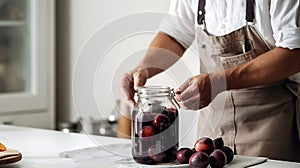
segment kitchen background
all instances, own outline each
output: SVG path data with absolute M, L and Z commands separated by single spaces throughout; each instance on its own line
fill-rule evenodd
M 146 12 L 153 12 L 161 16 L 167 13 L 170 0 L 113 0 L 107 1 L 89 0 L 0 0 L 0 123 L 50 129 L 55 129 L 66 132 L 70 131 L 109 136 L 116 136 L 115 128 L 117 124 L 120 112 L 127 108 L 120 108 L 118 81 L 121 74 L 135 67 L 148 47 L 155 34 L 155 30 L 151 32 L 138 33 L 121 39 L 112 46 L 93 75 L 95 79 L 94 95 L 92 95 L 99 106 L 99 110 L 90 110 L 88 102 L 84 107 L 88 107 L 83 111 L 77 109 L 72 90 L 73 79 L 75 75 L 80 81 L 81 77 L 74 73 L 83 49 L 89 44 L 89 40 L 103 28 L 124 18 L 134 15 L 142 15 Z M 166 72 L 150 79 L 147 85 L 166 85 L 176 88 L 190 76 L 198 73 L 199 66 L 196 51 L 188 50 L 183 59 Z M 196 113 L 180 109 L 180 134 L 183 144 L 192 144 L 196 138 Z M 186 76 L 182 77 L 174 76 L 177 72 L 186 71 Z M 151 20 L 154 26 L 158 27 L 160 20 Z M 109 34 L 99 41 L 99 45 L 108 38 Z M 82 83 L 86 82 L 82 75 Z M 122 31 L 122 27 L 116 29 Z

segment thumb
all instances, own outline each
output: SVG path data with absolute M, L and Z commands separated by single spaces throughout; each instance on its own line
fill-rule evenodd
M 139 86 L 144 86 L 147 80 L 147 73 L 144 72 L 146 71 L 138 71 L 133 74 L 134 85 L 134 89 L 136 92 Z

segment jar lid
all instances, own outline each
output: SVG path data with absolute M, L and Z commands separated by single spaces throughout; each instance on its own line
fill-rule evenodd
M 170 87 L 166 86 L 141 86 L 143 87 L 138 87 L 138 91 L 137 92 L 139 97 L 154 97 L 171 96 L 172 94 L 172 89 Z

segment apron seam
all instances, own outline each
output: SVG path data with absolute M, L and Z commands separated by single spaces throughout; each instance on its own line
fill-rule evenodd
M 235 108 L 233 96 L 231 90 L 230 92 L 230 96 L 231 102 L 233 109 L 233 129 L 234 127 L 233 142 L 234 154 L 237 154 L 236 145 L 237 128 L 236 119 L 236 108 Z

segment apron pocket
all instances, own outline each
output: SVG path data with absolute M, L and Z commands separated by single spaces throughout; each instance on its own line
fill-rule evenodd
M 256 57 L 256 50 L 254 49 L 250 51 L 249 51 L 244 54 L 241 54 L 229 57 L 219 57 L 220 60 L 222 64 L 224 69 L 237 66 L 241 65 L 250 61 Z
M 253 45 L 251 40 L 250 40 L 244 39 L 246 40 L 240 40 L 233 42 L 226 46 L 222 46 L 222 48 L 215 48 L 214 55 L 217 55 L 221 57 L 229 57 L 244 54 L 254 49 Z

